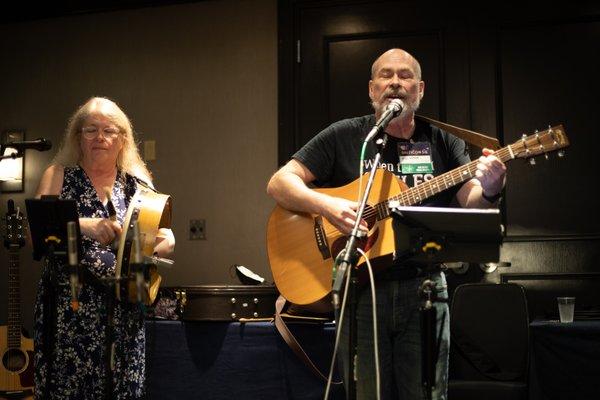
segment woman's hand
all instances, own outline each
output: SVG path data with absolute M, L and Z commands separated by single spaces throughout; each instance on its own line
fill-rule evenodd
M 102 218 L 79 218 L 81 234 L 93 239 L 104 245 L 110 244 L 113 240 L 121 235 L 122 229 L 118 222 Z
M 157 234 L 155 241 L 154 254 L 160 257 L 167 257 L 173 253 L 175 245 L 175 239 L 173 233 L 170 229 L 160 228 Z

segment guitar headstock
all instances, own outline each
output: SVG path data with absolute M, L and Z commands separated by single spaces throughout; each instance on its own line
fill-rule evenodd
M 5 247 L 9 249 L 17 246 L 19 249 L 25 245 L 25 240 L 24 219 L 23 214 L 20 210 L 15 208 L 13 200 L 8 200 L 8 209 L 6 215 L 6 229 L 4 241 Z
M 550 127 L 546 130 L 532 134 L 528 136 L 524 135 L 522 139 L 509 146 L 515 158 L 529 158 L 538 155 L 553 152 L 568 147 L 570 143 L 567 137 L 564 129 L 562 125 L 558 125 L 556 126 Z M 559 156 L 564 155 L 560 151 Z

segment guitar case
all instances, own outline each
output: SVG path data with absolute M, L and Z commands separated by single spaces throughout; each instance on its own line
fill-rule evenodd
M 189 321 L 216 321 L 245 322 L 267 320 L 272 320 L 275 313 L 275 302 L 279 294 L 274 285 L 196 285 L 194 286 L 184 286 L 170 289 L 177 293 L 183 310 L 182 319 Z

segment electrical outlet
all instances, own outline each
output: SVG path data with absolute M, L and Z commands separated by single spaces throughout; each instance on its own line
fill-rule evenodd
M 205 219 L 191 219 L 189 226 L 189 240 L 206 240 L 206 226 Z

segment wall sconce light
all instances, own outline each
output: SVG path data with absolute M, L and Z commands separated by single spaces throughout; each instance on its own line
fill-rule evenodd
M 24 154 L 23 154 L 16 158 L 11 157 L 12 154 L 16 154 L 17 151 L 12 148 L 8 147 L 4 149 L 0 162 L 0 193 L 11 192 L 24 192 L 24 186 L 23 181 L 24 173 Z M 17 141 L 23 141 L 25 137 L 25 131 L 21 130 L 7 130 L 2 133 L 1 143 L 4 144 Z

